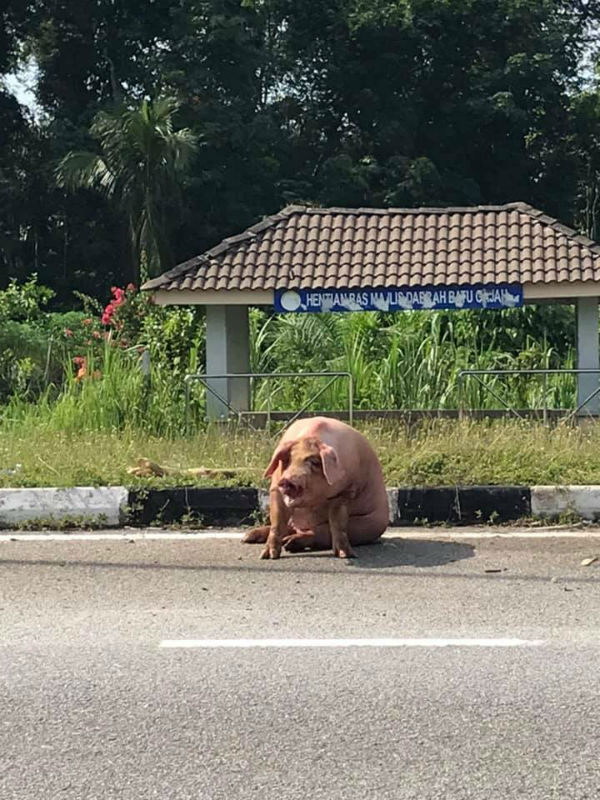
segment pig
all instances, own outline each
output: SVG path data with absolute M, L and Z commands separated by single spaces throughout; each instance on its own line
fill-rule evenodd
M 280 557 L 282 546 L 290 553 L 306 549 L 332 549 L 335 557 L 346 558 L 356 557 L 352 546 L 373 542 L 383 534 L 389 523 L 388 501 L 380 462 L 373 448 L 364 436 L 352 427 L 340 421 L 323 417 L 296 420 L 284 433 L 264 474 L 270 478 L 270 525 L 253 529 L 244 536 L 243 542 L 265 544 L 260 558 L 275 559 Z

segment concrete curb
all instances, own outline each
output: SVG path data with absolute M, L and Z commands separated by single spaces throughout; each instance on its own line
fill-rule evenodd
M 600 518 L 600 486 L 590 485 L 580 485 L 578 486 L 536 486 L 531 488 L 531 510 L 533 515 L 541 517 L 554 517 L 569 513 L 587 520 L 596 521 Z
M 54 523 L 69 521 L 75 523 L 88 521 L 116 527 L 126 522 L 129 491 L 124 487 L 75 487 L 73 488 L 16 488 L 0 489 L 0 526 L 9 527 L 16 526 L 28 522 L 38 521 L 49 527 Z
M 36 523 L 45 528 L 62 527 L 70 523 L 79 527 L 91 526 L 116 527 L 124 524 L 147 527 L 152 524 L 194 523 L 201 526 L 224 527 L 250 525 L 265 517 L 268 507 L 268 493 L 263 489 L 227 487 L 202 488 L 190 487 L 155 489 L 154 488 L 101 487 L 0 489 L 0 527 L 30 527 Z M 398 527 L 431 523 L 461 525 L 505 523 L 528 517 L 555 518 L 570 512 L 584 519 L 600 520 L 600 486 L 459 486 L 455 487 L 400 487 L 388 489 L 389 517 L 391 526 Z
M 431 523 L 478 524 L 493 522 L 505 522 L 531 516 L 530 487 L 512 486 L 470 486 L 466 487 L 400 487 L 387 489 L 390 526 L 401 526 Z M 261 514 L 267 514 L 269 498 L 267 490 L 259 490 L 259 504 Z
M 137 489 L 129 491 L 129 524 L 146 526 L 157 522 L 163 524 L 188 521 L 197 524 L 223 527 L 250 524 L 259 518 L 260 513 L 259 490 L 252 488 L 229 488 L 223 487 L 207 488 L 184 487 L 163 489 Z

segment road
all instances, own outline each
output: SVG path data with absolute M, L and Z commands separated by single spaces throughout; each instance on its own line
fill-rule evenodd
M 477 800 L 582 800 L 600 795 L 600 562 L 584 568 L 581 559 L 600 553 L 600 539 L 562 531 L 550 538 L 482 537 L 477 533 L 436 529 L 426 532 L 396 531 L 382 544 L 360 549 L 357 561 L 341 562 L 324 553 L 287 555 L 277 562 L 260 562 L 258 549 L 234 539 L 146 540 L 126 531 L 121 539 L 16 541 L 0 535 L 0 797 L 10 800 L 147 800 L 322 799 Z

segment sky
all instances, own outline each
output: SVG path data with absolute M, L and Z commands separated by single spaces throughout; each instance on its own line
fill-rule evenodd
M 37 70 L 34 62 L 30 61 L 25 64 L 15 73 L 4 76 L 4 83 L 9 91 L 13 94 L 21 104 L 26 106 L 36 115 L 39 111 L 35 99 L 34 86 L 35 88 Z

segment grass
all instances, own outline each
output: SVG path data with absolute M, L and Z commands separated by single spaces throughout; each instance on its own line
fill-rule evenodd
M 0 429 L 0 486 L 145 485 L 163 486 L 182 485 L 265 485 L 262 475 L 277 437 L 234 427 L 216 426 L 187 438 L 182 436 L 158 437 L 130 428 L 112 433 L 92 430 L 61 431 L 30 420 L 25 424 Z M 552 484 L 557 483 L 600 484 L 600 425 L 545 427 L 539 423 L 515 421 L 459 421 L 437 420 L 410 427 L 396 423 L 372 423 L 361 426 L 380 455 L 387 485 Z M 243 479 L 199 479 L 180 476 L 147 479 L 133 478 L 126 471 L 142 455 L 162 464 L 184 468 L 205 467 L 245 467 L 249 470 Z M 22 466 L 12 474 L 8 472 L 18 464 Z
M 573 408 L 577 384 L 573 375 L 525 377 L 489 375 L 463 381 L 459 397 L 459 374 L 466 369 L 494 369 L 569 368 L 575 366 L 573 309 L 560 307 L 529 307 L 522 309 L 493 312 L 416 312 L 408 314 L 380 314 L 376 313 L 270 316 L 258 308 L 250 311 L 251 371 L 270 374 L 271 378 L 253 380 L 253 409 L 280 411 L 300 408 L 340 410 L 348 408 L 347 379 L 336 380 L 328 389 L 323 377 L 282 378 L 278 373 L 342 372 L 352 374 L 355 409 L 455 409 L 459 407 L 488 410 L 503 407 L 499 397 L 514 408 Z M 138 343 L 149 347 L 152 367 L 149 382 L 142 374 L 137 346 L 116 347 L 113 337 L 82 352 L 76 342 L 63 347 L 61 367 L 50 371 L 40 361 L 34 374 L 43 371 L 48 380 L 24 379 L 33 361 L 45 358 L 43 348 L 15 362 L 10 342 L 25 338 L 15 335 L 7 340 L 4 382 L 0 347 L 0 429 L 34 420 L 57 431 L 120 430 L 128 426 L 168 437 L 177 435 L 185 420 L 184 375 L 202 368 L 203 327 L 175 312 L 157 327 L 149 324 Z M 193 427 L 204 427 L 205 395 L 200 383 L 192 384 L 188 420 Z M 76 377 L 74 362 L 86 357 L 87 375 Z M 315 401 L 314 393 L 324 391 Z
M 262 476 L 277 437 L 232 426 L 205 428 L 205 397 L 199 385 L 191 387 L 190 436 L 185 436 L 184 374 L 199 368 L 199 349 L 153 352 L 150 382 L 142 375 L 137 348 L 122 350 L 108 343 L 87 355 L 87 375 L 76 377 L 71 360 L 66 358 L 63 378 L 47 385 L 38 395 L 15 390 L 0 407 L 0 486 L 19 486 L 227 484 L 265 485 Z M 532 307 L 515 311 L 391 315 L 365 314 L 268 317 L 255 308 L 251 315 L 251 353 L 254 372 L 347 370 L 353 374 L 356 408 L 457 408 L 459 371 L 464 368 L 573 366 L 573 310 L 556 307 Z M 373 423 L 363 426 L 380 456 L 388 485 L 432 485 L 528 483 L 600 483 L 600 428 L 561 426 L 546 429 L 540 423 L 515 421 L 465 422 L 437 420 L 410 427 L 399 423 Z M 280 379 L 256 384 L 255 408 L 289 409 L 301 407 L 323 379 Z M 248 468 L 241 480 L 195 479 L 185 475 L 150 479 L 133 478 L 126 471 L 142 456 L 167 466 L 186 468 L 200 467 Z M 543 381 L 489 377 L 485 383 L 517 408 L 541 407 Z M 576 385 L 573 376 L 547 379 L 547 407 L 572 408 Z M 498 408 L 498 401 L 472 380 L 465 385 L 466 408 Z M 316 401 L 321 408 L 340 409 L 347 405 L 346 385 L 340 381 Z M 167 335 L 162 327 L 157 342 Z
M 253 371 L 272 373 L 291 371 L 344 371 L 353 374 L 355 407 L 366 409 L 456 409 L 460 405 L 458 375 L 464 369 L 493 369 L 570 368 L 575 365 L 573 309 L 557 307 L 528 307 L 510 311 L 423 312 L 388 314 L 375 313 L 286 315 L 270 317 L 255 309 L 251 315 L 251 359 Z M 471 378 L 463 386 L 462 401 L 466 408 L 492 409 L 502 406 L 489 389 L 516 408 L 571 408 L 576 394 L 574 376 L 526 377 L 488 376 L 480 378 L 487 389 Z M 257 381 L 255 399 L 256 409 L 265 409 L 269 394 L 272 410 L 299 408 L 319 389 L 324 387 L 323 379 Z M 317 408 L 347 409 L 347 385 L 340 379 L 319 398 Z

